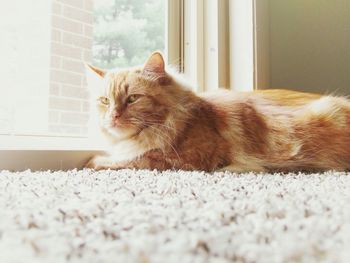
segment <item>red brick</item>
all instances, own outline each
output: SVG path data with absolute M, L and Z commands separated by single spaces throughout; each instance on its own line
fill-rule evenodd
M 49 123 L 58 123 L 60 119 L 60 113 L 61 112 L 57 111 L 50 110 L 49 113 Z
M 63 124 L 81 125 L 83 125 L 87 123 L 88 119 L 88 114 L 82 113 L 72 113 L 62 112 L 61 115 L 60 122 Z
M 90 110 L 90 103 L 86 101 L 84 102 L 82 102 L 82 111 L 85 112 L 89 112 Z
M 83 81 L 82 84 L 83 87 L 87 87 L 87 85 L 88 85 L 86 76 L 84 76 L 82 80 Z
M 51 81 L 50 86 L 49 94 L 52 96 L 56 96 L 59 95 L 60 85 L 61 84 L 56 83 L 52 83 Z
M 81 129 L 83 129 L 79 126 L 63 125 L 49 125 L 49 132 L 55 134 L 63 134 L 80 135 L 81 133 Z
M 83 54 L 83 58 L 85 62 L 91 63 L 92 61 L 92 51 L 90 50 L 84 50 Z
M 65 98 L 54 97 L 50 97 L 49 102 L 49 109 L 54 109 L 68 111 L 72 111 L 79 112 L 80 110 L 80 101 L 76 100 L 73 100 Z
M 86 25 L 85 23 L 84 28 L 84 35 L 89 38 L 93 38 L 93 27 L 89 25 Z
M 63 40 L 62 42 L 67 45 L 72 45 L 76 47 L 88 49 L 91 49 L 92 47 L 92 39 L 84 37 L 79 35 L 73 34 L 66 32 L 64 32 L 63 35 Z
M 83 49 L 70 46 L 65 45 L 58 43 L 51 43 L 51 53 L 57 55 L 67 57 L 67 58 L 80 59 L 82 58 L 82 50 Z
M 62 6 L 61 4 L 54 1 L 52 4 L 52 10 L 53 14 L 60 15 L 62 14 Z
M 61 31 L 56 29 L 52 29 L 51 34 L 52 34 L 51 37 L 52 41 L 57 42 L 61 42 Z
M 79 34 L 83 34 L 83 24 L 79 22 L 68 19 L 54 15 L 52 17 L 52 27 L 55 28 L 56 28 L 70 32 Z
M 84 8 L 84 0 L 57 0 L 57 1 L 62 3 L 68 5 L 80 8 Z
M 64 17 L 67 18 L 79 21 L 84 23 L 91 24 L 93 23 L 93 13 L 89 12 L 87 12 L 83 10 L 68 6 L 64 6 L 63 13 Z
M 75 60 L 72 60 L 64 58 L 63 57 L 62 68 L 64 70 L 78 73 L 85 74 L 84 67 L 84 66 L 83 62 Z
M 87 99 L 88 97 L 88 92 L 86 88 L 79 88 L 72 86 L 66 85 L 62 85 L 61 90 L 61 96 L 75 98 Z
M 51 72 L 51 81 L 56 82 L 73 85 L 80 86 L 82 82 L 82 75 L 81 75 L 74 73 L 60 70 L 56 70 L 52 69 Z
M 57 69 L 61 68 L 61 57 L 52 55 L 51 58 L 51 68 L 53 68 Z
M 86 11 L 94 12 L 93 11 L 94 9 L 93 0 L 85 0 L 84 3 L 84 7 Z

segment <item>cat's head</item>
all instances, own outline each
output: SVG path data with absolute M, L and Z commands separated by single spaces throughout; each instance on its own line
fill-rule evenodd
M 125 139 L 136 135 L 151 126 L 156 125 L 162 125 L 168 116 L 170 110 L 174 108 L 177 99 L 171 88 L 173 80 L 171 76 L 165 71 L 165 65 L 163 57 L 158 51 L 152 54 L 143 67 L 114 71 L 107 71 L 88 65 L 87 75 L 88 83 L 91 92 L 93 107 L 97 110 L 100 128 L 116 139 Z

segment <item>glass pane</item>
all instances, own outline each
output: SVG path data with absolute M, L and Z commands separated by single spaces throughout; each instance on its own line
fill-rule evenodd
M 164 50 L 165 28 L 165 1 L 161 0 L 86 0 L 82 1 L 42 0 L 12 0 L 2 4 L 0 11 L 0 30 L 1 34 L 0 49 L 0 134 L 51 136 L 72 136 L 85 137 L 88 133 L 89 103 L 89 93 L 86 86 L 84 62 L 88 62 L 106 68 L 132 66 L 138 64 L 142 64 L 153 50 Z
M 0 30 L 1 34 L 0 49 L 0 55 L 1 59 L 0 68 L 0 134 L 25 133 L 29 133 L 33 134 L 47 132 L 47 121 L 48 113 L 47 106 L 48 102 L 49 80 L 50 70 L 49 66 L 50 30 L 49 26 L 51 6 L 49 2 L 44 0 L 30 1 L 12 0 L 2 4 L 0 11 Z
M 93 60 L 95 65 L 103 68 L 124 67 L 139 65 L 143 64 L 152 51 L 159 50 L 164 52 L 165 30 L 165 5 L 166 1 L 162 0 L 101 0 L 95 1 L 94 22 L 94 31 Z

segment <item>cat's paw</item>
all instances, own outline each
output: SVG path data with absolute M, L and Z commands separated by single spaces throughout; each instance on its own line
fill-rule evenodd
M 106 156 L 97 155 L 93 157 L 85 164 L 85 166 L 83 167 L 87 168 L 97 170 L 116 169 L 116 167 L 112 160 Z

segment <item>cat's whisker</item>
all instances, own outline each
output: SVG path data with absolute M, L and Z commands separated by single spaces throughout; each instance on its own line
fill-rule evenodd
M 146 124 L 148 125 L 146 126 L 160 126 L 166 128 L 168 132 L 176 132 L 176 127 L 173 127 L 165 124 L 152 122 L 146 121 L 142 121 Z
M 159 129 L 153 126 L 152 126 L 149 128 L 155 129 L 157 133 L 158 137 L 160 132 L 161 133 L 160 136 L 161 136 L 163 141 L 168 144 L 177 156 L 177 159 L 180 159 L 179 153 L 177 151 L 174 147 L 171 142 L 172 140 L 172 138 Z M 169 141 L 168 140 L 164 138 L 164 136 L 168 137 Z

